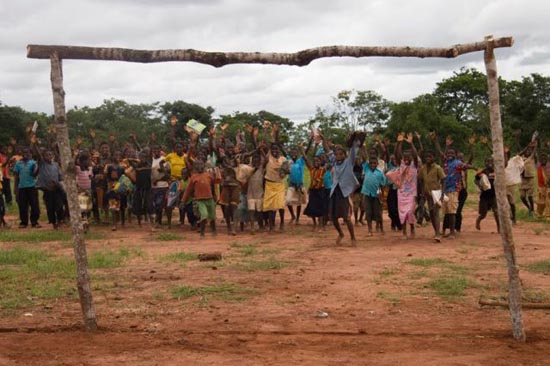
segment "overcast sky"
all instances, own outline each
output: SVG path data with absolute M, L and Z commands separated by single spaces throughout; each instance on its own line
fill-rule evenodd
M 550 75 L 550 30 L 548 24 L 550 1 L 520 0 L 483 1 L 399 0 L 372 1 L 284 0 L 94 0 L 0 0 L 0 100 L 3 104 L 20 106 L 28 110 L 53 113 L 48 60 L 26 59 L 26 44 L 47 44 L 120 47 L 145 49 L 188 48 L 211 51 L 294 51 L 324 45 L 409 46 L 443 47 L 482 40 L 485 35 L 512 36 L 517 40 L 513 48 L 496 50 L 499 74 L 509 80 L 535 73 Z M 317 60 L 305 67 L 253 65 L 230 65 L 217 69 L 207 65 L 188 63 L 139 64 L 110 61 L 88 61 L 68 60 L 64 62 L 64 71 L 67 109 L 76 106 L 98 106 L 104 99 L 119 98 L 134 103 L 181 100 L 215 108 L 218 115 L 239 111 L 255 112 L 264 109 L 302 122 L 314 114 L 316 106 L 325 107 L 331 103 L 331 97 L 343 89 L 373 90 L 393 101 L 403 101 L 433 90 L 436 82 L 465 66 L 483 70 L 482 52 L 449 60 L 441 59 L 338 58 Z

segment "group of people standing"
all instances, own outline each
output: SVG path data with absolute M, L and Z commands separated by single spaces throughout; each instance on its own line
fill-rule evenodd
M 172 213 L 176 208 L 179 213 L 179 223 L 184 226 L 186 217 L 192 230 L 197 230 L 204 238 L 207 225 L 216 234 L 216 208 L 220 206 L 228 233 L 235 236 L 238 231 L 274 230 L 279 215 L 279 230 L 285 229 L 285 210 L 290 211 L 290 224 L 300 224 L 301 215 L 310 216 L 314 230 L 325 230 L 329 222 L 336 228 L 338 245 L 344 236 L 343 223 L 349 233 L 353 245 L 356 241 L 355 226 L 366 223 L 369 237 L 384 231 L 383 211 L 387 211 L 392 231 L 401 231 L 404 238 L 415 237 L 415 227 L 425 220 L 432 224 L 436 243 L 444 237 L 451 239 L 462 230 L 462 211 L 468 195 L 468 170 L 475 170 L 475 182 L 479 189 L 479 211 L 475 226 L 478 230 L 489 211 L 493 211 L 498 226 L 498 213 L 494 188 L 495 173 L 492 157 L 486 157 L 483 169 L 473 167 L 475 136 L 469 139 L 467 155 L 454 149 L 452 137 L 445 138 L 445 151 L 441 147 L 435 131 L 424 138 L 435 148 L 431 150 L 423 148 L 423 138 L 419 133 L 398 134 L 395 142 L 362 132 L 353 132 L 344 145 L 334 145 L 318 131 L 313 130 L 305 148 L 301 143 L 286 150 L 279 138 L 279 125 L 268 121 L 238 132 L 234 140 L 225 135 L 226 125 L 209 129 L 202 140 L 195 130 L 187 129 L 188 139 L 176 140 L 177 119 L 170 120 L 170 147 L 159 145 L 154 133 L 145 146 L 141 146 L 134 134 L 122 145 L 113 134 L 106 142 L 97 143 L 95 130 L 90 131 L 91 146 L 84 148 L 82 138 L 75 139 L 74 158 L 80 206 L 87 219 L 100 223 L 107 217 L 114 231 L 135 217 L 139 227 L 146 222 L 154 232 L 164 225 L 172 226 Z M 20 227 L 40 227 L 39 190 L 43 193 L 49 223 L 57 229 L 67 216 L 67 203 L 56 145 L 53 138 L 43 143 L 31 132 L 28 146 L 17 145 L 14 139 L 0 153 L 2 191 L 7 205 L 12 203 L 10 176 L 14 176 L 14 189 L 20 215 Z M 550 172 L 547 154 L 539 150 L 536 133 L 531 142 L 514 157 L 506 148 L 508 198 L 515 223 L 515 189 L 519 186 L 521 200 L 531 215 L 550 218 Z M 0 224 L 6 226 L 4 199 L 0 196 Z M 533 198 L 538 185 L 537 208 Z M 490 149 L 485 137 L 479 141 Z M 440 216 L 442 210 L 444 215 L 442 226 Z

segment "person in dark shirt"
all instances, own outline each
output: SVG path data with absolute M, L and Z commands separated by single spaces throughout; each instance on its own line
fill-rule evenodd
M 486 217 L 489 210 L 493 211 L 494 216 L 496 223 L 498 232 L 500 232 L 498 217 L 498 211 L 494 183 L 495 179 L 494 164 L 493 158 L 490 157 L 485 160 L 485 168 L 478 172 L 475 177 L 475 182 L 481 190 L 479 202 L 478 216 L 476 220 L 476 229 L 479 230 L 481 229 L 480 225 L 482 220 Z

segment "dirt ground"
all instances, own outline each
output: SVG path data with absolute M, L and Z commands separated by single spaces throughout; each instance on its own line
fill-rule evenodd
M 419 228 L 415 239 L 404 241 L 397 232 L 367 237 L 365 227 L 357 227 L 358 246 L 350 247 L 347 236 L 341 247 L 334 246 L 335 232 L 333 228 L 321 233 L 313 233 L 307 218 L 298 226 L 289 226 L 286 233 L 227 236 L 222 228 L 218 236 L 199 241 L 197 233 L 176 227 L 169 232 L 181 235 L 182 240 L 158 240 L 159 236 L 144 229 L 127 228 L 111 234 L 108 227 L 95 227 L 91 229 L 105 232 L 105 239 L 88 241 L 88 252 L 110 248 L 137 248 L 145 254 L 132 258 L 122 266 L 92 272 L 95 302 L 100 330 L 92 334 L 83 332 L 79 301 L 71 297 L 45 301 L 0 317 L 0 365 L 221 365 L 331 365 L 335 364 L 378 365 L 550 365 L 550 310 L 523 310 L 527 341 L 524 345 L 512 340 L 509 314 L 506 309 L 479 307 L 479 296 L 498 298 L 506 295 L 506 270 L 500 238 L 492 219 L 484 220 L 481 233 L 474 230 L 474 208 L 467 207 L 463 233 L 457 239 L 436 244 L 431 241 L 432 233 L 430 226 Z M 532 293 L 548 293 L 550 277 L 524 270 L 525 264 L 550 257 L 550 225 L 521 222 L 513 229 L 523 285 Z M 163 256 L 183 251 L 190 253 L 221 251 L 225 257 L 222 262 L 201 262 L 194 260 L 181 263 L 162 260 Z M 434 282 L 454 275 L 469 279 L 463 295 L 450 297 L 436 293 Z M 223 295 L 201 293 L 182 298 L 173 297 L 175 286 L 219 286 L 224 284 L 238 291 Z M 52 241 L 38 246 L 59 255 L 71 255 L 71 247 Z M 3 249 L 14 244 L 2 243 Z

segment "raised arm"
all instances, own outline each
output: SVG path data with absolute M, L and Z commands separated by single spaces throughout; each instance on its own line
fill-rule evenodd
M 401 164 L 402 154 L 402 145 L 404 138 L 404 137 L 403 133 L 398 133 L 397 139 L 397 143 L 395 149 L 394 155 L 395 155 L 397 165 L 399 165 Z
M 431 137 L 429 138 L 433 141 L 435 149 L 438 155 L 439 155 L 442 162 L 445 161 L 445 155 L 441 148 L 438 137 L 435 131 L 432 131 L 429 136 Z
M 419 167 L 418 166 L 418 152 L 414 144 L 414 138 L 413 134 L 409 132 L 407 135 L 407 141 L 409 144 L 411 148 L 412 154 L 412 156 L 415 166 Z

